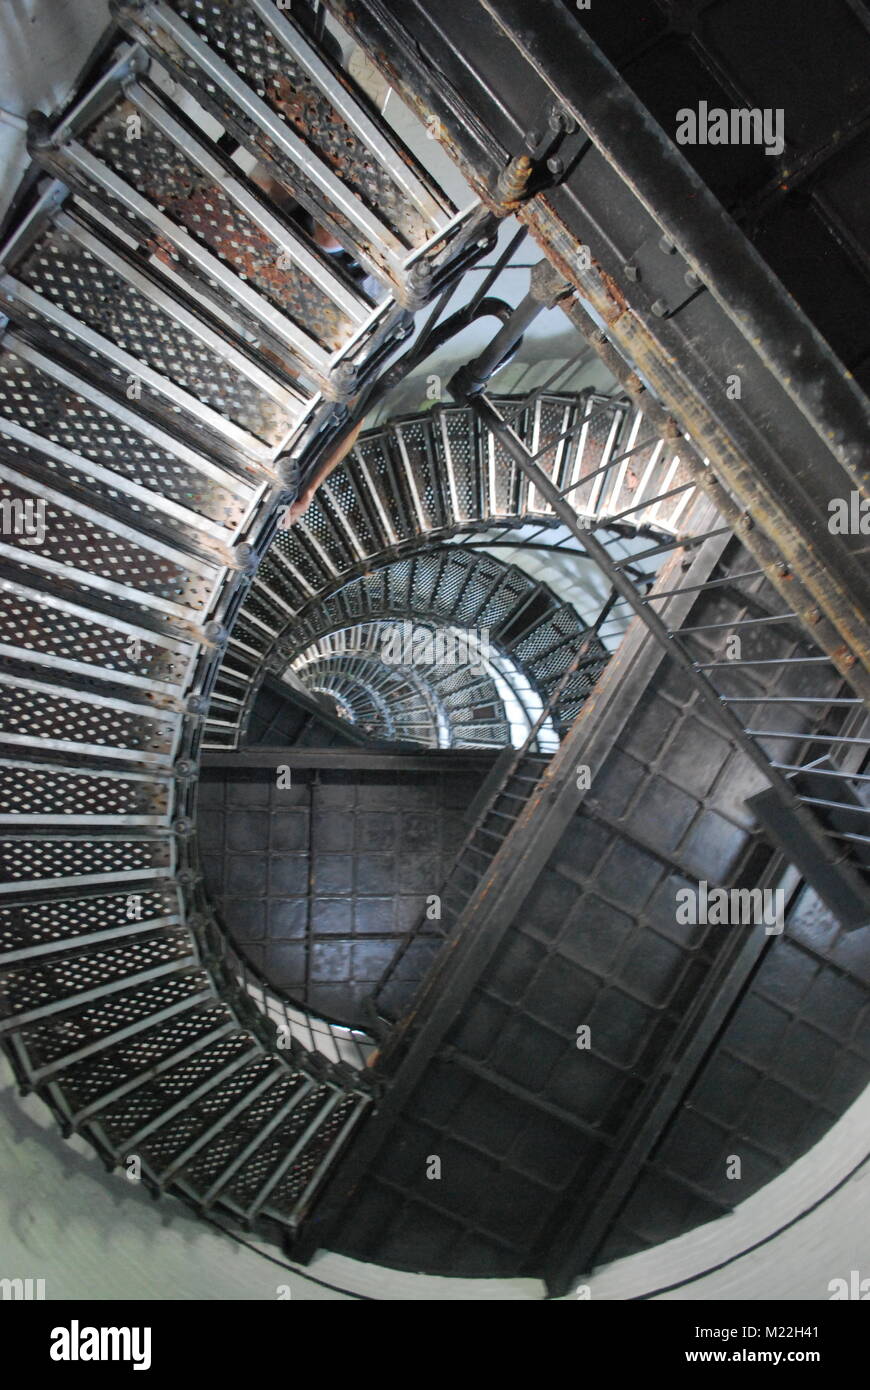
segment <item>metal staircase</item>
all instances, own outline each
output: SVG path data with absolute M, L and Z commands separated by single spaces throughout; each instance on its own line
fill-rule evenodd
M 353 702 L 356 684 L 369 712 L 352 716 L 355 724 L 374 720 L 380 737 L 419 739 L 434 746 L 502 746 L 515 741 L 508 704 L 514 709 L 513 726 L 526 732 L 570 662 L 584 629 L 576 610 L 531 576 L 485 552 L 446 546 L 385 564 L 350 582 L 319 603 L 313 601 L 302 609 L 269 658 L 275 673 L 289 672 L 310 688 L 326 680 L 336 700 Z M 554 718 L 556 729 L 569 726 L 608 656 L 601 642 L 591 644 L 583 669 L 563 690 Z M 431 644 L 433 657 L 441 653 L 444 660 L 422 665 L 385 663 L 382 655 L 391 643 L 398 651 L 414 642 Z M 485 642 L 486 670 L 464 671 L 450 656 Z M 260 682 L 256 676 L 249 689 L 240 678 L 236 693 L 250 711 Z M 216 720 L 223 710 L 219 680 L 212 708 Z M 412 709 L 398 709 L 398 700 L 411 699 Z M 249 595 L 247 611 L 256 611 Z
M 485 873 L 508 840 L 524 812 L 534 802 L 540 805 L 544 792 L 543 779 L 552 758 L 538 751 L 545 727 L 555 721 L 562 700 L 578 676 L 591 684 L 601 673 L 603 649 L 595 631 L 589 632 L 574 650 L 551 694 L 518 748 L 505 748 L 486 779 L 465 818 L 472 823 L 438 896 L 436 916 L 428 912 L 408 933 L 381 976 L 371 998 L 372 1008 L 380 1018 L 396 1024 L 403 1014 L 410 1014 L 409 1001 L 424 979 L 431 990 L 438 974 L 440 945 L 460 929 L 466 911 Z M 602 619 L 609 610 L 610 604 L 602 611 Z
M 441 407 L 364 432 L 346 460 L 332 472 L 296 525 L 278 535 L 256 574 L 227 645 L 227 653 L 217 678 L 203 745 L 209 748 L 237 748 L 249 693 L 261 667 L 287 632 L 302 630 L 311 605 L 337 591 L 336 604 L 353 603 L 353 576 L 398 552 L 417 551 L 421 544 L 498 527 L 558 529 L 558 517 L 490 432 L 478 428 L 469 407 Z M 522 439 L 557 486 L 571 491 L 572 507 L 584 526 L 603 525 L 619 533 L 681 534 L 695 484 L 688 476 L 678 447 L 662 439 L 626 401 L 590 393 L 570 397 L 534 393 L 524 399 L 497 399 Z M 547 641 L 544 622 L 518 656 L 534 679 L 541 663 L 530 649 Z M 458 573 L 462 560 L 454 549 L 441 563 Z M 415 557 L 413 573 L 425 583 L 427 559 Z M 562 671 L 554 665 L 545 676 L 550 687 Z M 456 580 L 455 599 L 463 595 L 462 581 Z M 494 606 L 505 598 L 502 585 Z
M 412 330 L 412 315 L 493 243 L 493 210 L 455 208 L 340 64 L 319 10 L 255 0 L 144 0 L 114 6 L 125 33 L 102 76 L 59 121 L 33 120 L 30 149 L 47 176 L 0 251 L 0 306 L 6 319 L 0 354 L 0 681 L 4 730 L 0 1032 L 22 1087 L 39 1092 L 67 1132 L 84 1134 L 113 1168 L 137 1156 L 147 1186 L 273 1234 L 295 1232 L 348 1138 L 379 1095 L 369 1036 L 319 1019 L 275 994 L 217 928 L 198 873 L 193 810 L 200 750 L 236 750 L 263 670 L 297 669 L 313 689 L 354 707 L 357 722 L 429 742 L 439 714 L 425 691 L 384 692 L 365 661 L 342 684 L 341 659 L 366 655 L 334 638 L 411 610 L 437 622 L 488 623 L 540 702 L 524 742 L 505 757 L 459 859 L 443 932 L 463 938 L 553 785 L 552 764 L 535 741 L 549 718 L 555 734 L 569 733 L 610 653 L 598 621 L 635 612 L 676 660 L 804 833 L 799 867 L 865 921 L 864 804 L 818 795 L 823 776 L 860 788 L 869 744 L 861 701 L 799 624 L 806 615 L 751 587 L 763 570 L 712 569 L 698 593 L 726 586 L 740 598 L 727 633 L 747 631 L 748 694 L 721 679 L 723 633 L 657 619 L 654 605 L 675 595 L 649 589 L 662 558 L 742 535 L 733 496 L 636 377 L 612 364 L 620 395 L 537 393 L 462 401 L 368 430 L 323 483 L 298 524 L 275 535 L 279 519 L 347 430 L 352 408 Z M 592 556 L 613 592 L 588 628 L 546 587 L 471 546 L 497 538 L 520 546 L 546 534 L 556 549 Z M 473 696 L 496 710 L 486 742 L 510 744 L 494 681 Z M 358 274 L 328 257 L 311 228 L 337 238 Z M 479 721 L 447 718 L 457 741 L 474 742 Z M 789 727 L 767 727 L 757 716 L 767 707 L 787 712 Z M 440 684 L 441 712 L 456 693 L 460 715 L 474 703 Z M 382 1131 L 412 1083 L 379 1116 Z M 626 554 L 625 537 L 647 539 Z
M 2 247 L 0 297 L 6 320 L 0 357 L 0 472 L 3 502 L 0 591 L 3 721 L 2 1035 L 21 1085 L 45 1097 L 67 1133 L 82 1132 L 112 1167 L 137 1156 L 145 1184 L 246 1223 L 258 1219 L 290 1230 L 300 1221 L 326 1169 L 370 1102 L 365 1038 L 280 1002 L 195 910 L 202 894 L 191 855 L 193 781 L 208 697 L 228 627 L 274 525 L 299 485 L 299 458 L 310 464 L 347 418 L 342 404 L 408 332 L 408 311 L 481 239 L 474 213 L 459 216 L 334 59 L 335 45 L 309 10 L 252 5 L 130 5 L 118 13 L 137 43 L 119 42 L 103 75 L 59 121 L 32 120 L 30 150 L 47 174 Z M 382 288 L 371 295 L 319 248 L 299 210 L 335 236 Z

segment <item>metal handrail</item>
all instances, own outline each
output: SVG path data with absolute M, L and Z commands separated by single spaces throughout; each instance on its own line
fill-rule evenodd
M 586 661 L 590 642 L 617 598 L 614 592 L 603 606 L 594 626 L 586 631 L 573 660 L 565 670 L 529 730 L 522 744 L 514 748 L 511 757 L 506 760 L 499 780 L 472 825 L 455 857 L 445 881 L 447 886 L 463 858 L 473 847 L 473 842 L 492 813 L 496 801 L 504 795 L 504 789 L 515 776 L 520 765 L 531 756 L 532 747 L 545 723 L 552 718 L 567 683 Z M 405 936 L 399 948 L 381 975 L 372 992 L 371 999 L 376 1007 L 381 995 L 410 948 L 430 919 L 423 917 Z M 533 783 L 529 783 L 529 791 L 523 803 L 530 799 L 534 789 Z M 548 756 L 541 777 L 545 775 L 550 760 Z M 438 934 L 445 937 L 449 934 L 442 929 Z M 446 896 L 443 888 L 441 898 Z M 610 658 L 604 657 L 603 664 Z

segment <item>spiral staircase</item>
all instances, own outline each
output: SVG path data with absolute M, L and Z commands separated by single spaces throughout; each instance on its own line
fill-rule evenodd
M 395 422 L 386 430 L 366 431 L 343 465 L 333 471 L 297 525 L 277 537 L 257 573 L 240 612 L 216 681 L 203 747 L 237 747 L 240 723 L 264 662 L 270 661 L 286 630 L 313 633 L 310 605 L 321 601 L 336 626 L 372 609 L 400 616 L 431 607 L 471 628 L 478 626 L 509 636 L 508 649 L 546 695 L 560 677 L 580 636 L 577 620 L 565 604 L 560 615 L 520 572 L 502 576 L 469 569 L 469 559 L 456 544 L 428 558 L 416 553 L 424 537 L 429 547 L 442 538 L 482 536 L 494 529 L 536 527 L 564 545 L 566 537 L 555 516 L 492 437 L 477 429 L 469 409 L 439 408 L 420 417 Z M 692 490 L 676 451 L 643 427 L 642 413 L 623 402 L 586 393 L 577 398 L 544 396 L 503 402 L 518 430 L 558 486 L 572 489 L 573 504 L 582 521 L 634 532 L 677 532 Z M 379 593 L 377 583 L 412 586 L 410 594 Z M 388 556 L 413 552 L 414 558 L 382 570 Z M 352 583 L 350 577 L 373 569 L 376 576 Z M 580 707 L 575 699 L 568 716 Z
M 0 434 L 3 733 L 2 1038 L 20 1085 L 45 1099 L 65 1134 L 85 1136 L 112 1170 L 136 1155 L 147 1187 L 275 1239 L 295 1239 L 341 1157 L 364 1165 L 422 1069 L 413 1061 L 423 1034 L 447 1038 L 449 1020 L 432 1021 L 445 989 L 461 1008 L 454 975 L 486 896 L 525 854 L 535 816 L 562 794 L 599 698 L 638 633 L 669 650 L 713 721 L 778 796 L 780 848 L 797 825 L 793 862 L 852 927 L 867 922 L 866 731 L 860 666 L 845 668 L 826 613 L 808 626 L 812 587 L 762 524 L 753 535 L 740 499 L 703 436 L 676 426 L 652 381 L 638 378 L 564 289 L 555 296 L 613 371 L 613 389 L 493 391 L 367 426 L 336 464 L 348 431 L 420 320 L 495 244 L 498 218 L 516 210 L 521 189 L 504 185 L 458 210 L 342 64 L 322 7 L 253 0 L 122 0 L 115 39 L 80 98 L 56 120 L 31 119 L 29 148 L 43 176 L 15 217 L 1 254 Z M 378 746 L 497 749 L 464 843 L 441 893 L 446 907 L 437 932 L 409 931 L 374 997 L 370 1030 L 322 1018 L 272 986 L 228 934 L 203 885 L 194 828 L 198 764 L 242 753 L 266 676 Z M 489 632 L 493 653 L 482 672 L 383 665 L 384 633 L 406 618 L 434 633 Z M 542 555 L 598 565 L 604 597 L 580 606 L 544 575 Z M 619 1115 L 602 1168 L 619 1183 L 619 1146 L 644 1120 L 636 1104 Z M 325 253 L 312 224 L 338 240 L 358 275 Z M 295 524 L 278 529 L 287 508 L 311 484 L 318 489 Z M 360 1172 L 334 1186 L 332 1220 Z M 742 659 L 725 649 L 736 631 L 745 638 Z M 726 592 L 734 610 L 713 611 Z

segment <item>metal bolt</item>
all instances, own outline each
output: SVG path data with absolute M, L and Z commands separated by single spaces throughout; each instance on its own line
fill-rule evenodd
M 46 114 L 38 110 L 34 110 L 27 115 L 27 143 L 28 149 L 37 150 L 44 150 L 50 148 L 53 142 L 53 135 L 50 121 Z
M 697 274 L 691 270 L 687 270 L 684 275 L 684 280 L 687 286 L 693 289 L 700 286 L 701 282 Z
M 676 250 L 675 244 L 666 236 L 662 236 L 658 243 L 661 250 L 666 254 L 674 254 Z
M 639 280 L 639 271 L 636 265 L 630 264 L 626 264 L 623 268 L 623 273 L 628 280 L 634 282 Z
M 508 204 L 520 198 L 524 193 L 533 168 L 532 163 L 528 155 L 520 155 L 511 160 L 499 176 L 497 184 L 497 196 L 502 204 Z
M 525 148 L 531 152 L 538 148 L 544 138 L 540 131 L 534 130 L 526 134 L 524 142 Z
M 358 378 L 358 372 L 353 363 L 344 361 L 337 363 L 330 374 L 336 390 L 344 394 L 352 392 L 357 384 Z M 424 278 L 421 274 L 416 275 L 412 274 L 411 278 L 415 290 L 419 291 L 423 288 Z
M 651 313 L 659 317 L 664 317 L 668 311 L 668 307 L 665 301 L 658 299 L 651 304 Z
M 562 159 L 557 156 L 553 156 L 547 160 L 547 167 L 550 173 L 557 177 L 561 176 L 564 171 L 564 163 Z
M 576 123 L 573 117 L 567 112 L 558 106 L 554 106 L 550 111 L 548 117 L 548 123 L 549 127 L 554 133 L 561 131 L 568 133 L 572 133 L 576 128 Z
M 234 547 L 233 555 L 236 563 L 240 569 L 248 571 L 253 570 L 256 566 L 257 557 L 254 547 L 248 543 L 241 543 Z
M 300 466 L 298 460 L 290 456 L 284 456 L 276 461 L 275 470 L 282 483 L 291 490 L 298 492 L 300 481 Z

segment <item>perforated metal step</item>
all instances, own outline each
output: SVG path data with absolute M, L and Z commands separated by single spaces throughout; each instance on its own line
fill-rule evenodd
M 213 729 L 234 731 L 247 685 L 283 621 L 283 597 L 266 576 L 226 646 L 227 634 L 276 516 L 292 499 L 282 458 L 337 428 L 348 389 L 374 371 L 406 330 L 408 306 L 424 302 L 473 232 L 473 212 L 461 216 L 395 136 L 338 60 L 332 36 L 259 0 L 234 3 L 116 6 L 133 39 L 111 53 L 101 76 L 58 121 L 33 120 L 29 148 L 46 174 L 0 252 L 0 709 L 4 734 L 0 917 L 0 1032 L 21 1084 L 43 1095 L 65 1127 L 87 1136 L 111 1166 L 137 1153 L 145 1183 L 240 1221 L 293 1230 L 372 1095 L 364 1064 L 371 1041 L 279 1000 L 214 929 L 191 849 L 194 776 L 211 689 Z M 337 533 L 300 532 L 308 572 L 319 577 L 342 562 L 363 519 L 347 518 L 337 478 L 324 500 L 340 513 Z M 339 238 L 357 270 L 325 253 L 317 227 Z M 292 575 L 276 552 L 277 573 Z

